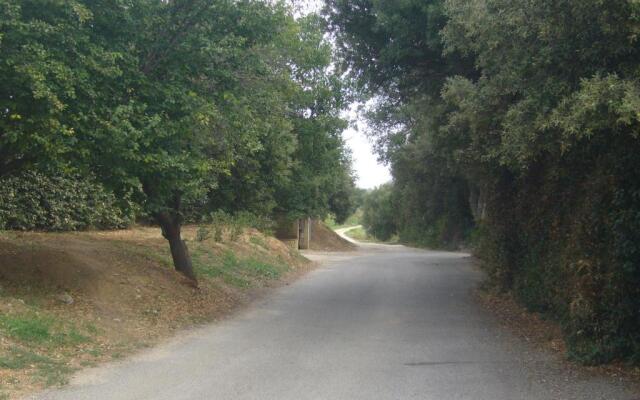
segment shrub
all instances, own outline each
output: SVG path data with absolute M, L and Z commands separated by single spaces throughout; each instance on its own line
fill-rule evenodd
M 233 241 L 237 240 L 242 233 L 244 229 L 253 228 L 258 230 L 265 234 L 270 235 L 273 233 L 274 223 L 270 218 L 263 216 L 259 216 L 249 212 L 242 211 L 232 215 L 222 210 L 219 210 L 210 214 L 208 219 L 214 233 L 214 240 L 218 242 L 222 242 L 225 231 L 229 234 L 229 238 Z
M 0 229 L 58 231 L 72 231 L 90 228 L 107 229 L 123 228 L 130 224 L 135 216 L 134 208 L 126 198 L 119 204 L 114 195 L 92 179 L 75 175 L 61 174 L 55 176 L 33 171 L 29 171 L 3 178 L 0 182 Z

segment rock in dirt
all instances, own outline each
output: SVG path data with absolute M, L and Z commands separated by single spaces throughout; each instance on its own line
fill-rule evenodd
M 60 294 L 62 295 L 57 296 L 57 300 L 65 304 L 70 305 L 74 303 L 74 300 L 72 296 L 67 293 Z

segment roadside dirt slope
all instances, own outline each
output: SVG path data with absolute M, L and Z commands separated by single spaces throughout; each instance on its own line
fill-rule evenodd
M 49 385 L 61 384 L 73 370 L 104 360 L 121 357 L 138 348 L 147 346 L 181 328 L 220 317 L 257 296 L 266 288 L 276 286 L 310 269 L 309 262 L 277 240 L 252 230 L 232 239 L 228 235 L 219 243 L 212 239 L 196 240 L 196 227 L 187 227 L 184 232 L 200 281 L 200 287 L 195 289 L 186 284 L 181 275 L 172 270 L 168 246 L 157 228 L 141 227 L 125 231 L 52 234 L 8 232 L 0 234 L 0 398 L 17 398 L 20 394 Z
M 325 225 L 322 221 L 314 220 L 311 225 L 311 235 L 310 248 L 311 250 L 330 251 L 352 251 L 358 247 L 341 237 L 335 232 Z

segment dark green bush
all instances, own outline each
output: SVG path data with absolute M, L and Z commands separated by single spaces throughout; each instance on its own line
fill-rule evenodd
M 479 241 L 479 253 L 495 286 L 510 291 L 531 310 L 545 313 L 561 322 L 565 332 L 569 353 L 572 358 L 588 364 L 595 364 L 621 360 L 640 362 L 640 251 L 640 144 L 620 138 L 619 143 L 609 139 L 609 154 L 602 154 L 602 146 L 586 146 L 564 163 L 540 165 L 515 179 L 505 181 L 493 189 L 498 193 L 490 204 L 488 219 L 485 223 Z
M 91 228 L 102 229 L 124 228 L 132 222 L 134 217 L 134 207 L 126 200 L 118 202 L 115 195 L 90 178 L 65 174 L 49 175 L 34 171 L 28 171 L 20 174 L 3 178 L 0 182 L 0 229 L 17 230 L 72 231 Z

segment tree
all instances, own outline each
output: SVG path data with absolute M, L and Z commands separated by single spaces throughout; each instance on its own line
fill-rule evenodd
M 397 211 L 394 202 L 394 193 L 393 186 L 391 183 L 382 185 L 367 193 L 362 207 L 363 209 L 362 223 L 368 233 L 378 239 L 384 241 L 388 241 L 393 235 L 397 234 L 399 226 L 397 224 L 396 220 Z
M 0 107 L 0 175 L 31 168 L 93 175 L 120 198 L 131 198 L 140 204 L 145 216 L 158 222 L 170 246 L 175 268 L 195 283 L 195 273 L 180 229 L 188 211 L 233 203 L 237 209 L 255 208 L 265 213 L 279 205 L 288 210 L 322 213 L 330 197 L 343 188 L 349 167 L 339 135 L 343 123 L 339 116 L 341 94 L 337 77 L 322 75 L 328 70 L 330 52 L 317 17 L 296 21 L 287 5 L 257 0 L 230 1 L 144 0 L 131 3 L 25 0 L 17 2 L 0 1 L 1 90 Z M 283 194 L 292 187 L 290 176 L 308 186 L 302 197 L 291 201 Z M 245 195 L 257 188 L 257 195 Z
M 135 36 L 133 42 L 139 51 L 125 73 L 130 83 L 123 94 L 121 108 L 136 140 L 134 151 L 124 151 L 116 156 L 128 182 L 134 182 L 142 192 L 145 209 L 160 225 L 164 236 L 169 242 L 175 267 L 187 277 L 196 280 L 187 248 L 181 236 L 185 204 L 198 201 L 217 185 L 220 176 L 226 174 L 241 153 L 247 154 L 245 149 L 259 146 L 260 126 L 250 95 L 253 88 L 258 88 L 270 79 L 270 58 L 264 55 L 287 22 L 286 9 L 252 1 L 240 2 L 176 1 L 160 2 L 140 3 L 140 10 L 129 10 L 130 16 L 147 16 L 141 19 L 129 18 L 136 27 L 133 32 L 147 32 Z
M 302 40 L 293 49 L 293 60 L 297 61 L 292 71 L 292 78 L 297 87 L 290 104 L 290 118 L 297 145 L 293 156 L 291 170 L 291 179 L 280 182 L 275 194 L 277 206 L 275 211 L 292 219 L 304 217 L 317 217 L 324 218 L 329 211 L 345 212 L 341 208 L 350 208 L 350 199 L 344 195 L 355 186 L 351 165 L 351 159 L 341 134 L 348 124 L 340 115 L 347 105 L 342 85 L 342 81 L 332 66 L 332 46 L 324 39 L 323 22 L 317 15 L 311 15 L 299 20 Z

